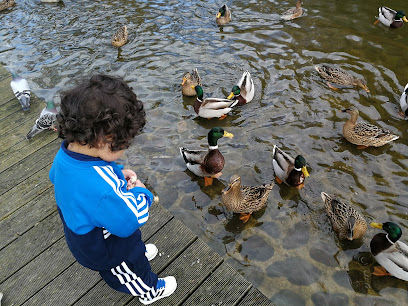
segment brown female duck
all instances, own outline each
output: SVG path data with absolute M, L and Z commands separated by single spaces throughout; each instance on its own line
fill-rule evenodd
M 128 31 L 126 25 L 121 26 L 123 27 L 118 28 L 112 37 L 111 42 L 114 47 L 120 47 L 126 44 L 128 40 Z
M 329 195 L 325 192 L 321 192 L 321 196 L 325 204 L 325 209 L 328 216 L 331 222 L 334 231 L 337 233 L 340 240 L 346 240 L 344 239 L 352 240 L 362 238 L 366 234 L 367 228 L 367 223 L 363 216 L 356 210 L 348 205 L 340 201 L 337 197 Z
M 228 186 L 223 190 L 222 195 L 222 200 L 227 209 L 232 212 L 241 214 L 240 218 L 245 224 L 249 219 L 251 214 L 263 208 L 266 204 L 268 196 L 274 186 L 273 182 L 269 184 L 265 184 L 261 186 L 241 186 L 241 179 L 239 175 L 233 175 L 230 179 Z
M 390 142 L 399 138 L 399 136 L 394 135 L 389 130 L 370 124 L 363 122 L 356 122 L 359 115 L 359 111 L 354 106 L 342 110 L 342 112 L 346 112 L 350 115 L 350 119 L 344 124 L 343 129 L 343 134 L 346 139 L 350 142 L 357 145 L 357 149 L 364 149 L 370 146 L 377 147 L 382 146 Z
M 330 84 L 332 83 L 349 86 L 359 86 L 365 90 L 365 91 L 370 92 L 367 86 L 365 80 L 356 78 L 348 72 L 343 69 L 338 67 L 325 64 L 319 66 L 315 66 L 315 70 L 319 73 L 322 78 L 326 80 L 329 87 L 334 90 L 338 90 L 339 89 Z
M 185 72 L 182 78 L 183 78 L 181 85 L 182 85 L 182 94 L 186 96 L 196 96 L 197 94 L 195 89 L 195 86 L 202 86 L 201 78 L 199 74 L 198 75 L 198 70 L 195 68 L 191 73 L 189 72 Z

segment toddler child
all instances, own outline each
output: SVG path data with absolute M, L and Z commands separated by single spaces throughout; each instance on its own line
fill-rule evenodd
M 61 110 L 57 117 L 57 122 L 59 137 L 64 139 L 56 156 L 49 174 L 50 180 L 54 185 L 55 197 L 58 209 L 64 228 L 65 236 L 69 249 L 80 264 L 98 272 L 111 288 L 139 297 L 140 302 L 146 305 L 172 294 L 177 286 L 176 279 L 172 276 L 160 278 L 152 272 L 149 262 L 158 252 L 156 247 L 152 244 L 145 245 L 142 240 L 140 228 L 148 219 L 148 210 L 153 200 L 153 195 L 137 177 L 135 172 L 129 169 L 123 169 L 115 163 L 129 146 L 132 140 L 142 129 L 146 122 L 143 104 L 129 86 L 120 78 L 101 74 L 93 76 L 75 87 L 62 93 L 61 102 Z M 132 188 L 128 190 L 128 181 L 132 183 Z

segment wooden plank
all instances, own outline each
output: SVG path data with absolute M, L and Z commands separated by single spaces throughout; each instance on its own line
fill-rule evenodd
M 235 302 L 240 300 L 249 290 L 252 286 L 250 282 L 248 281 L 237 272 L 228 264 L 224 262 L 221 266 L 218 267 L 216 271 L 209 276 L 204 282 L 183 304 L 183 306 L 208 305 L 234 305 Z
M 50 188 L 45 192 L 43 193 L 26 205 L 12 214 L 0 221 L 0 230 L 2 237 L 0 244 L 0 250 L 13 241 L 17 239 L 21 236 L 36 224 L 44 219 L 49 215 L 56 210 L 57 207 L 54 198 L 54 193 L 52 188 Z
M 60 218 L 57 212 L 55 212 L 12 243 L 0 251 L 0 260 L 2 267 L 8 267 L 0 269 L 0 284 L 8 278 L 22 268 L 58 240 L 64 235 L 63 228 Z M 42 262 L 43 269 L 47 269 L 50 265 L 46 262 Z
M 142 238 L 144 241 L 148 239 L 158 231 L 159 231 L 161 227 L 162 227 L 173 218 L 173 215 L 162 206 L 161 205 L 157 203 L 153 203 L 151 207 L 149 209 L 149 218 L 147 222 L 141 228 L 142 234 Z
M 254 306 L 252 305 L 261 306 L 273 306 L 274 304 L 264 295 L 257 289 L 253 287 L 252 287 L 248 293 L 238 304 L 240 306 Z
M 60 146 L 60 140 L 56 140 L 43 147 L 39 150 L 20 161 L 15 164 L 4 170 L 0 174 L 0 196 L 6 192 L 32 175 L 51 164 L 53 158 L 58 150 Z
M 173 218 L 170 222 L 163 227 L 152 237 L 145 243 L 152 243 L 156 245 L 159 249 L 159 253 L 155 259 L 151 263 L 152 270 L 156 273 L 159 274 L 173 261 L 189 246 L 197 239 L 197 236 L 178 219 Z
M 0 65 L 0 80 L 2 80 L 6 78 L 11 76 L 11 74 L 7 69 Z
M 4 101 L 3 104 L 0 104 L 0 121 L 9 116 L 11 116 L 16 112 L 22 111 L 21 106 L 21 105 L 17 99 L 14 96 L 7 101 L 7 97 L 3 97 L 2 95 L 1 100 Z
M 65 239 L 62 237 L 48 248 L 44 248 L 43 252 L 34 258 L 24 266 L 18 269 L 18 271 L 1 284 L 1 290 L 4 294 L 3 301 L 5 305 L 20 305 L 30 299 L 33 295 L 50 282 L 58 275 L 64 271 L 76 261 L 67 247 Z M 9 268 L 11 267 L 7 265 L 1 265 Z M 55 305 L 64 305 L 62 303 Z
M 2 158 L 0 162 L 0 173 L 7 168 L 30 155 L 38 150 L 43 146 L 48 144 L 58 139 L 58 135 L 55 131 L 46 130 L 35 136 L 30 140 L 26 140 L 25 135 L 22 139 L 14 138 L 15 142 L 11 140 L 12 145 L 3 148 L 3 152 L 1 152 Z M 49 157 L 51 162 L 55 154 Z M 28 133 L 25 130 L 24 133 Z
M 45 105 L 44 101 L 32 95 L 31 99 L 32 101 L 30 110 L 25 112 L 21 110 L 16 112 L 11 115 L 4 118 L 0 121 L 0 144 L 1 152 L 5 152 L 7 150 L 15 144 L 21 141 L 26 140 L 26 134 L 30 131 L 36 120 L 40 114 Z
M 79 306 L 85 306 L 118 305 L 124 305 L 130 297 L 128 294 L 122 293 L 115 290 L 111 288 L 101 279 L 99 283 L 83 296 L 80 300 L 72 305 Z
M 1 91 L 0 105 L 2 105 L 6 103 L 14 98 L 22 111 L 20 102 L 15 97 L 15 96 L 12 89 L 10 85 L 10 83 L 12 79 L 11 75 L 10 75 L 0 81 L 0 93 Z
M 196 240 L 197 236 L 180 221 L 174 218 L 173 218 L 149 239 L 146 243 L 153 243 L 159 248 L 159 254 L 150 262 L 153 271 L 158 274 L 166 268 L 170 263 L 176 259 L 178 255 Z M 130 295 L 119 293 L 109 287 L 102 281 L 93 288 L 83 297 L 73 305 L 79 306 L 82 305 L 84 306 L 91 305 L 97 301 L 101 304 L 106 305 L 121 304 L 132 298 Z M 145 236 L 145 233 L 142 226 L 143 236 Z M 145 226 L 149 223 L 149 219 Z
M 101 280 L 99 273 L 83 267 L 77 261 L 73 265 L 58 275 L 58 277 L 52 280 L 53 281 L 43 288 L 33 296 L 25 303 L 22 305 L 48 305 L 52 306 L 59 305 L 70 305 L 76 301 L 79 297 L 83 295 L 97 283 Z M 98 298 L 100 306 L 100 301 Z
M 160 274 L 160 276 L 169 276 L 171 275 L 175 277 L 178 285 L 176 290 L 172 295 L 157 302 L 157 305 L 181 305 L 183 300 L 194 292 L 198 287 L 222 262 L 222 258 L 200 239 L 197 239 L 164 270 Z M 141 305 L 137 298 L 132 299 L 128 305 Z
M 52 164 L 50 164 L 36 173 L 35 173 L 0 196 L 0 221 L 22 207 L 52 186 L 52 184 L 48 178 L 48 174 Z

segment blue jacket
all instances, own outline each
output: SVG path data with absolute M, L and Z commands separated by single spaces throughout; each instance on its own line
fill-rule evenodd
M 64 228 L 67 243 L 76 260 L 84 266 L 97 271 L 108 270 L 120 264 L 123 260 L 132 257 L 132 253 L 137 253 L 134 246 L 141 240 L 141 234 L 139 229 L 148 219 L 148 210 L 153 200 L 153 194 L 145 188 L 136 187 L 126 191 L 127 182 L 119 166 L 114 162 L 106 162 L 101 159 L 69 151 L 66 147 L 67 143 L 63 141 L 54 161 L 49 174 L 50 180 L 54 184 L 55 198 Z

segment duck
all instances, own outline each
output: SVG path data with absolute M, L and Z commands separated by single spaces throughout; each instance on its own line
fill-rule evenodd
M 203 98 L 204 93 L 202 87 L 199 85 L 193 86 L 192 84 L 191 88 L 194 88 L 197 96 L 194 105 L 194 109 L 197 115 L 200 117 L 209 119 L 214 118 L 224 119 L 227 115 L 238 102 L 238 100 L 233 100 L 221 98 Z
M 356 210 L 350 206 L 343 202 L 336 196 L 330 195 L 324 192 L 321 192 L 321 197 L 325 204 L 325 209 L 328 216 L 331 222 L 333 229 L 337 234 L 340 240 L 345 240 L 347 239 L 351 241 L 357 239 L 359 239 L 365 236 L 367 229 L 367 223 L 364 217 Z
M 384 230 L 387 234 L 381 233 L 376 234 L 371 240 L 370 245 L 371 252 L 374 257 L 381 267 L 374 267 L 373 275 L 381 276 L 390 275 L 402 280 L 408 281 L 408 246 L 399 240 L 402 235 L 402 230 L 396 223 L 392 222 L 379 223 L 373 222 L 369 224 L 373 227 Z
M 310 176 L 306 167 L 306 160 L 302 155 L 298 155 L 295 159 L 279 148 L 274 144 L 272 155 L 273 159 L 272 162 L 277 182 L 280 184 L 283 182 L 288 185 L 300 189 L 304 187 L 304 182 L 305 178 Z
M 16 73 L 16 72 L 12 71 L 11 73 L 12 75 L 12 79 L 10 83 L 10 85 L 13 91 L 15 96 L 19 101 L 21 105 L 23 111 L 28 111 L 30 108 L 30 101 L 31 93 L 29 84 L 27 80 Z
M 124 45 L 128 42 L 128 32 L 127 27 L 128 26 L 124 25 L 122 26 L 116 30 L 112 37 L 111 42 L 113 46 L 118 48 L 123 46 Z
M 356 107 L 353 106 L 349 108 L 345 109 L 341 111 L 348 113 L 350 116 L 349 120 L 344 124 L 343 129 L 343 134 L 346 139 L 352 144 L 356 144 L 358 149 L 363 149 L 367 148 L 371 146 L 375 147 L 379 147 L 399 138 L 399 136 L 393 134 L 388 130 L 368 123 L 362 122 L 356 122 L 360 113 Z
M 404 22 L 408 22 L 408 20 L 406 17 L 404 12 L 400 10 L 396 11 L 387 7 L 383 6 L 378 9 L 379 10 L 379 14 L 378 18 L 374 24 L 378 24 L 380 22 L 386 26 L 392 28 L 401 28 L 404 24 Z
M 202 83 L 201 78 L 198 72 L 197 68 L 194 68 L 191 73 L 189 72 L 185 72 L 182 78 L 182 84 L 181 82 L 182 88 L 182 94 L 186 96 L 195 96 L 197 95 L 196 91 L 194 87 L 198 85 L 202 87 Z
M 226 4 L 222 5 L 224 6 L 221 6 L 216 16 L 216 21 L 217 25 L 225 25 L 232 21 L 232 15 L 230 10 Z
M 212 185 L 214 178 L 219 178 L 222 174 L 221 172 L 224 167 L 225 162 L 224 158 L 222 154 L 218 148 L 218 140 L 224 137 L 233 138 L 233 134 L 226 131 L 222 128 L 218 127 L 214 127 L 209 131 L 207 139 L 208 139 L 208 151 L 200 150 L 190 150 L 180 146 L 180 152 L 186 164 L 188 169 L 196 175 L 200 177 L 204 177 L 205 182 L 205 186 Z
M 249 218 L 252 213 L 260 210 L 266 205 L 268 197 L 274 185 L 273 182 L 259 186 L 241 186 L 241 178 L 238 174 L 233 174 L 230 178 L 229 182 L 227 186 L 222 192 L 222 201 L 226 208 L 230 211 L 234 213 L 241 213 L 240 219 L 244 223 L 248 222 Z
M 402 94 L 400 99 L 401 115 L 404 116 L 408 117 L 408 83 L 407 83 Z
M 43 131 L 47 129 L 54 130 L 56 131 L 55 124 L 57 117 L 58 111 L 53 101 L 52 100 L 47 102 L 46 106 L 41 112 L 38 118 L 29 132 L 26 137 L 29 140 L 34 136 Z
M 358 86 L 362 88 L 367 92 L 369 92 L 365 79 L 358 79 L 351 75 L 350 73 L 339 67 L 334 66 L 325 64 L 319 66 L 315 65 L 315 70 L 319 73 L 322 78 L 326 80 L 329 87 L 334 90 L 339 90 L 330 83 L 334 83 L 342 85 L 353 86 Z
M 13 6 L 14 4 L 15 6 L 15 0 L 4 0 L 0 2 L 0 11 L 4 10 Z
M 227 98 L 227 99 L 238 100 L 238 105 L 243 105 L 252 101 L 255 92 L 253 80 L 252 79 L 249 71 L 244 71 L 244 72 L 241 77 L 237 84 L 238 85 L 233 86 L 231 92 Z
M 295 7 L 290 9 L 286 11 L 282 14 L 281 19 L 286 20 L 291 20 L 302 16 L 303 12 L 301 5 L 303 4 L 301 0 L 298 0 Z

